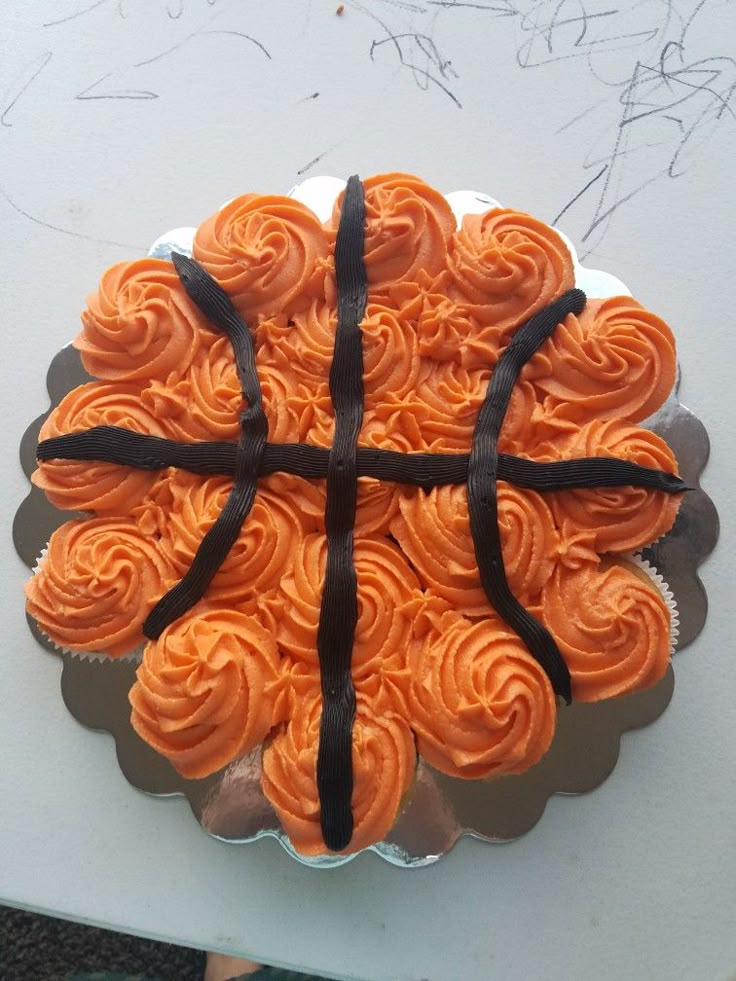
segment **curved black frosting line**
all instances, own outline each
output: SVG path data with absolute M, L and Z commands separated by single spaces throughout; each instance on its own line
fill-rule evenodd
M 471 531 L 481 582 L 491 604 L 505 621 L 520 637 L 547 674 L 556 693 L 571 701 L 571 686 L 569 670 L 552 636 L 546 628 L 523 607 L 513 595 L 506 579 L 498 520 L 497 493 L 498 465 L 498 437 L 515 383 L 523 366 L 554 331 L 558 323 L 570 313 L 580 313 L 586 302 L 585 293 L 573 288 L 522 325 L 500 357 L 493 372 L 474 430 L 468 467 L 467 496 Z
M 41 461 L 56 459 L 99 461 L 152 470 L 174 467 L 205 476 L 234 474 L 237 443 L 233 441 L 219 441 L 187 443 L 142 434 L 115 426 L 100 426 L 78 433 L 49 438 L 38 444 L 37 459 Z M 498 478 L 517 486 L 542 492 L 594 487 L 639 486 L 671 493 L 680 493 L 690 489 L 681 478 L 673 474 L 615 458 L 591 457 L 544 463 L 500 453 L 498 457 Z M 467 479 L 469 454 L 409 453 L 357 447 L 357 476 L 429 488 L 436 486 L 465 483 Z M 282 472 L 310 479 L 326 478 L 330 450 L 307 444 L 266 443 L 260 463 L 259 477 Z
M 365 208 L 362 183 L 356 175 L 347 181 L 336 239 L 335 254 L 338 317 L 329 385 L 335 416 L 334 437 L 328 460 L 325 517 L 327 558 L 317 635 L 322 694 L 322 708 L 317 764 L 317 777 L 322 835 L 327 847 L 338 852 L 349 844 L 353 831 L 352 798 L 353 782 L 352 757 L 352 729 L 356 706 L 351 674 L 351 657 L 358 615 L 357 580 L 353 554 L 353 532 L 357 502 L 357 440 L 363 417 L 363 361 L 361 324 L 367 300 L 367 280 L 363 258 Z
M 227 334 L 233 348 L 246 406 L 240 417 L 240 434 L 235 450 L 234 483 L 225 505 L 212 526 L 201 541 L 190 567 L 180 582 L 161 598 L 151 611 L 143 625 L 144 634 L 151 639 L 157 638 L 165 628 L 199 601 L 236 540 L 243 522 L 252 507 L 256 492 L 261 459 L 268 435 L 268 426 L 262 403 L 260 383 L 256 369 L 253 343 L 249 330 L 236 311 L 224 290 L 195 260 L 173 253 L 172 259 L 187 293 L 207 317 Z

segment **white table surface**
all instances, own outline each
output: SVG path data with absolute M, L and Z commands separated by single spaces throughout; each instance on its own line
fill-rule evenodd
M 735 688 L 733 569 L 734 399 L 733 160 L 736 149 L 734 7 L 716 1 L 622 4 L 518 0 L 379 0 L 349 3 L 338 17 L 335 0 L 246 4 L 221 0 L 4 0 L 0 14 L 0 319 L 5 355 L 0 362 L 4 453 L 2 574 L 0 901 L 203 948 L 217 948 L 339 977 L 365 979 L 679 979 L 713 981 L 736 977 Z M 140 254 L 162 230 L 199 222 L 224 200 L 244 191 L 284 192 L 302 176 L 390 170 L 415 171 L 443 190 L 471 186 L 551 221 L 591 181 L 559 223 L 595 264 L 614 273 L 676 329 L 684 372 L 681 398 L 703 419 L 712 437 L 712 460 L 703 481 L 722 513 L 721 543 L 702 571 L 712 605 L 702 636 L 676 658 L 675 700 L 657 724 L 624 737 L 619 765 L 603 786 L 585 797 L 554 797 L 537 827 L 517 843 L 495 846 L 464 839 L 445 860 L 425 870 L 401 871 L 370 854 L 328 873 L 301 867 L 273 841 L 230 847 L 203 834 L 182 799 L 151 799 L 128 785 L 117 766 L 111 737 L 85 730 L 67 713 L 59 693 L 60 664 L 33 642 L 23 618 L 22 584 L 28 573 L 11 546 L 10 520 L 28 488 L 16 458 L 24 427 L 46 407 L 45 370 L 53 354 L 76 332 L 81 302 L 107 264 Z

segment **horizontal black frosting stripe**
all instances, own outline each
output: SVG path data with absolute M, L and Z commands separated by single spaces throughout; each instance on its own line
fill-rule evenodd
M 581 290 L 572 289 L 549 305 L 521 326 L 499 358 L 492 375 L 475 426 L 468 465 L 467 496 L 471 531 L 481 582 L 491 604 L 508 625 L 516 632 L 547 674 L 556 693 L 571 701 L 571 685 L 569 671 L 552 635 L 512 594 L 505 573 L 498 519 L 497 489 L 498 469 L 498 438 L 515 383 L 524 365 L 553 333 L 558 323 L 571 313 L 578 314 L 584 307 L 587 298 Z
M 358 617 L 357 578 L 353 553 L 353 533 L 357 502 L 357 441 L 363 418 L 364 389 L 361 323 L 367 300 L 367 280 L 363 257 L 364 222 L 365 214 L 363 186 L 356 175 L 347 181 L 335 243 L 335 265 L 338 317 L 328 385 L 335 415 L 334 437 L 328 460 L 325 517 L 327 556 L 317 636 L 322 695 L 322 706 L 317 764 L 317 777 L 322 835 L 326 846 L 335 852 L 345 849 L 353 835 L 352 795 L 353 785 L 352 752 L 352 729 L 357 705 L 351 674 L 351 657 Z
M 187 293 L 212 323 L 227 335 L 233 347 L 245 405 L 240 417 L 240 436 L 235 448 L 234 483 L 225 505 L 212 526 L 201 541 L 190 567 L 180 582 L 161 598 L 151 611 L 143 625 L 144 635 L 153 639 L 200 600 L 235 542 L 243 522 L 254 502 L 261 459 L 267 440 L 268 426 L 262 403 L 260 383 L 256 369 L 253 343 L 250 333 L 225 292 L 207 272 L 193 259 L 174 253 L 171 258 Z
M 221 441 L 186 443 L 137 433 L 119 427 L 101 426 L 78 433 L 53 437 L 39 443 L 37 453 L 38 461 L 59 459 L 107 462 L 149 470 L 177 467 L 196 474 L 230 476 L 234 474 L 237 443 L 233 441 Z M 689 489 L 684 481 L 676 475 L 615 458 L 591 457 L 544 463 L 499 453 L 497 478 L 539 492 L 591 487 L 638 486 L 677 494 Z M 469 454 L 407 453 L 357 447 L 356 458 L 358 476 L 425 487 L 464 483 L 467 479 Z M 283 472 L 310 479 L 327 477 L 329 450 L 312 445 L 266 443 L 260 462 L 259 476 Z

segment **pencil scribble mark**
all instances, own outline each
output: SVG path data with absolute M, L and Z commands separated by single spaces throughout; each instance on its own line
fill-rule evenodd
M 566 130 L 601 106 L 605 100 L 601 99 L 595 103 L 587 107 L 587 108 L 570 119 L 555 131 L 555 135 L 558 135 Z
M 271 54 L 259 40 L 248 34 L 241 31 L 226 29 L 209 29 L 198 32 L 203 35 L 225 35 L 237 37 L 247 40 L 258 48 L 265 56 L 268 60 L 272 60 Z
M 299 100 L 300 104 L 308 101 L 312 101 L 316 99 L 320 96 L 320 92 L 315 92 Z
M 588 181 L 580 191 L 576 193 L 572 199 L 564 206 L 551 222 L 553 226 L 557 224 L 559 220 L 604 174 L 608 168 L 608 163 L 601 168 L 601 169 L 592 179 Z
M 446 10 L 455 9 L 469 9 L 478 10 L 493 14 L 499 17 L 519 16 L 520 12 L 507 0 L 490 0 L 490 2 L 468 2 L 468 0 L 426 0 L 429 6 L 434 7 L 438 7 Z
M 49 62 L 53 56 L 53 52 L 47 51 L 38 59 L 29 66 L 30 72 L 25 79 L 17 92 L 6 105 L 0 116 L 0 123 L 3 127 L 10 128 L 14 124 L 6 120 L 8 116 L 23 95 Z
M 76 95 L 75 99 L 79 101 L 114 100 L 149 100 L 158 99 L 159 95 L 153 91 L 142 89 L 124 89 L 104 91 L 102 92 L 93 91 L 107 79 L 113 75 L 113 72 L 109 72 Z
M 154 63 L 174 53 L 194 39 L 206 35 L 226 35 L 238 37 L 246 40 L 251 44 L 257 47 L 265 56 L 269 60 L 271 60 L 271 54 L 260 41 L 248 34 L 235 30 L 213 29 L 200 29 L 188 35 L 173 45 L 160 52 L 155 55 L 135 63 L 135 67 L 143 67 Z
M 297 173 L 300 177 L 304 174 L 319 162 L 329 152 L 329 148 L 324 151 L 311 160 L 301 168 L 297 170 Z
M 42 25 L 46 28 L 54 26 L 70 21 L 87 14 L 98 8 L 109 1 L 107 0 L 98 0 L 87 7 L 57 19 L 45 23 Z
M 385 4 L 401 10 L 405 10 L 412 13 L 426 13 L 426 6 L 413 2 L 410 0 L 380 0 Z
M 729 57 L 712 57 L 685 64 L 684 45 L 679 43 L 666 45 L 657 63 L 650 66 L 638 61 L 620 97 L 622 108 L 614 142 L 606 162 L 607 169 L 589 225 L 581 239 L 587 243 L 596 232 L 599 243 L 616 211 L 656 180 L 663 177 L 675 178 L 687 172 L 687 153 L 695 154 L 722 120 L 736 121 L 736 112 L 732 104 L 736 90 L 736 60 Z M 639 165 L 637 177 L 630 181 L 626 162 L 635 154 L 645 154 L 645 166 Z M 675 127 L 654 129 L 659 119 L 676 123 Z M 666 138 L 655 142 L 651 139 L 654 132 L 663 132 Z M 667 63 L 677 56 L 680 63 L 670 70 Z M 677 116 L 671 115 L 676 107 Z
M 449 79 L 458 77 L 450 61 L 443 58 L 432 38 L 425 34 L 410 32 L 395 34 L 388 32 L 388 36 L 379 40 L 373 40 L 369 53 L 371 60 L 375 60 L 375 52 L 387 43 L 395 50 L 401 65 L 411 70 L 418 86 L 425 91 L 433 84 L 447 95 L 458 108 L 462 108 L 460 101 L 448 85 Z M 414 60 L 417 55 L 424 56 L 426 67 Z
M 140 246 L 92 236 L 51 223 L 28 212 L 17 204 L 8 194 L 4 188 L 0 185 L 0 195 L 14 211 L 34 224 L 59 233 L 83 240 L 99 244 L 112 246 L 141 254 L 146 251 Z
M 658 28 L 633 31 L 624 30 L 615 26 L 621 13 L 618 7 L 589 14 L 580 0 L 570 0 L 576 12 L 574 16 L 564 16 L 565 8 L 569 6 L 568 0 L 561 0 L 550 12 L 550 3 L 537 3 L 530 12 L 521 16 L 520 29 L 527 37 L 517 48 L 517 62 L 521 68 L 537 67 L 543 64 L 575 58 L 588 58 L 594 50 L 616 51 L 623 48 L 645 44 L 653 39 L 658 33 Z M 592 29 L 599 20 L 614 25 L 611 32 L 591 36 Z
M 184 0 L 176 0 L 176 6 L 172 9 L 171 5 L 167 7 L 167 15 L 170 19 L 174 20 L 178 20 L 182 15 L 184 11 Z

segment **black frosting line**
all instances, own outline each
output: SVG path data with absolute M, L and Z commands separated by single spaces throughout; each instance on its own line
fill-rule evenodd
M 498 520 L 497 488 L 498 470 L 498 438 L 515 383 L 524 365 L 554 331 L 557 325 L 568 314 L 581 312 L 586 302 L 585 293 L 574 288 L 549 305 L 520 327 L 500 357 L 493 372 L 474 430 L 468 467 L 467 496 L 471 531 L 481 582 L 491 604 L 502 618 L 519 636 L 547 674 L 556 693 L 571 701 L 571 686 L 569 670 L 552 636 L 546 628 L 521 605 L 511 592 L 505 573 Z
M 41 461 L 60 459 L 106 462 L 148 470 L 176 467 L 196 474 L 232 476 L 235 472 L 236 441 L 219 441 L 187 443 L 142 434 L 114 426 L 100 426 L 78 433 L 49 438 L 38 444 L 37 459 Z M 591 457 L 544 463 L 499 453 L 497 478 L 520 487 L 545 492 L 581 488 L 639 486 L 670 493 L 680 493 L 689 489 L 683 480 L 674 474 L 615 458 Z M 469 454 L 407 453 L 358 447 L 356 453 L 357 476 L 429 488 L 436 486 L 465 483 L 467 479 Z M 309 479 L 326 478 L 330 450 L 307 444 L 266 443 L 260 462 L 259 477 L 281 472 Z
M 327 557 L 317 636 L 322 695 L 322 709 L 317 764 L 317 777 L 322 835 L 327 848 L 337 852 L 348 846 L 353 834 L 352 796 L 353 784 L 352 755 L 352 729 L 356 706 L 351 674 L 351 657 L 358 615 L 357 580 L 353 554 L 353 533 L 357 502 L 357 440 L 363 417 L 363 361 L 361 324 L 367 300 L 367 280 L 363 257 L 365 207 L 362 184 L 356 175 L 347 181 L 336 239 L 335 254 L 338 317 L 329 386 L 335 417 L 334 437 L 328 460 L 325 518 Z
M 261 459 L 267 440 L 268 426 L 262 403 L 260 383 L 256 369 L 254 348 L 249 330 L 238 314 L 224 290 L 195 260 L 173 253 L 172 259 L 187 293 L 204 314 L 228 336 L 233 348 L 246 406 L 240 416 L 240 435 L 235 448 L 234 483 L 225 505 L 212 526 L 201 541 L 190 567 L 180 582 L 162 597 L 150 612 L 143 626 L 144 635 L 153 639 L 200 600 L 237 539 L 241 527 L 254 502 Z

